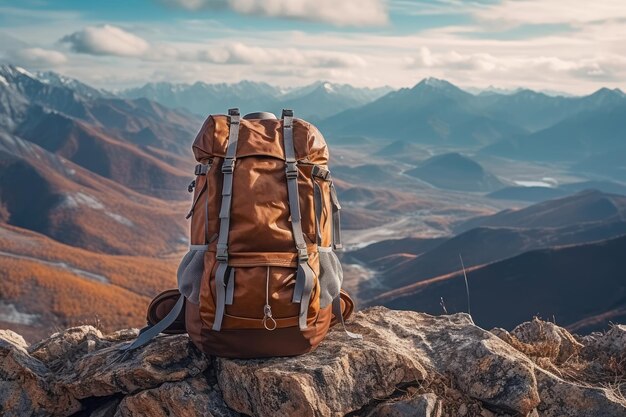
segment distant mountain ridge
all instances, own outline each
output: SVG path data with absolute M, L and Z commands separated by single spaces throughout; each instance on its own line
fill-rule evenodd
M 278 114 L 282 108 L 292 108 L 302 117 L 318 120 L 344 110 L 362 105 L 374 100 L 391 91 L 391 87 L 369 88 L 359 88 L 344 84 L 338 84 L 325 81 L 318 81 L 306 86 L 286 89 L 260 82 L 243 81 L 233 84 L 222 83 L 214 84 L 199 82 L 192 84 L 176 84 L 164 82 L 146 84 L 140 87 L 123 90 L 117 93 L 120 97 L 133 98 L 145 97 L 171 108 L 185 108 L 194 113 L 204 116 L 209 114 L 224 113 L 229 107 L 239 107 L 245 112 L 260 111 L 271 111 Z
M 478 146 L 490 144 L 504 138 L 525 133 L 525 129 L 511 124 L 506 121 L 494 119 L 474 105 L 478 97 L 466 92 L 446 81 L 428 77 L 410 89 L 406 88 L 391 92 L 375 101 L 355 109 L 350 109 L 324 120 L 321 124 L 322 129 L 341 135 L 352 135 L 357 134 L 389 140 L 399 139 L 428 144 L 453 145 L 463 143 L 468 146 Z
M 364 106 L 348 110 L 323 120 L 320 124 L 323 130 L 339 136 L 352 136 L 357 135 L 386 140 L 403 140 L 408 142 L 440 146 L 460 146 L 474 148 L 486 147 L 484 152 L 519 159 L 529 159 L 538 154 L 546 159 L 559 158 L 565 155 L 579 156 L 610 148 L 613 140 L 626 132 L 621 120 L 626 120 L 623 110 L 626 106 L 626 95 L 619 89 L 602 88 L 590 95 L 578 97 L 551 96 L 525 89 L 509 94 L 472 95 L 444 80 L 426 78 L 412 88 L 404 88 L 390 93 Z M 589 149 L 598 132 L 601 136 L 599 149 Z M 573 135 L 577 136 L 575 140 L 568 139 Z

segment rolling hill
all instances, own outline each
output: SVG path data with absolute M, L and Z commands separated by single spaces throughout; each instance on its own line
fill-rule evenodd
M 555 248 L 563 246 L 584 244 L 611 239 L 626 234 L 626 197 L 589 190 L 568 197 L 537 204 L 518 210 L 506 210 L 494 215 L 479 217 L 457 226 L 458 234 L 450 238 L 385 240 L 349 253 L 343 257 L 349 262 L 356 262 L 374 271 L 375 279 L 362 281 L 358 288 L 357 297 L 362 301 L 373 305 L 381 292 L 389 292 L 453 273 L 461 268 L 460 255 L 466 267 L 472 268 L 497 262 L 534 250 Z M 533 266 L 529 265 L 526 271 L 532 271 Z
M 626 220 L 626 196 L 604 193 L 594 190 L 586 190 L 564 198 L 544 202 L 517 210 L 505 210 L 491 216 L 479 217 L 459 224 L 454 228 L 457 233 L 481 226 L 494 227 L 539 228 L 552 228 L 598 222 L 613 222 Z
M 595 224 L 579 225 L 550 229 L 539 228 L 531 229 L 478 227 L 463 233 L 437 244 L 433 248 L 423 251 L 427 245 L 422 242 L 415 248 L 415 243 L 407 242 L 402 250 L 396 246 L 399 253 L 412 253 L 419 256 L 398 265 L 393 265 L 380 271 L 379 282 L 388 288 L 398 288 L 435 277 L 456 271 L 461 268 L 460 254 L 466 267 L 471 267 L 498 261 L 518 255 L 531 250 L 605 240 L 626 234 L 626 221 L 619 222 L 599 222 Z M 365 284 L 364 291 L 360 295 L 360 299 L 367 299 L 372 295 Z
M 192 167 L 191 160 L 186 167 L 186 172 L 181 169 L 164 162 L 159 158 L 132 143 L 111 136 L 103 129 L 68 117 L 59 113 L 42 111 L 29 116 L 29 120 L 24 122 L 17 130 L 17 134 L 49 151 L 75 163 L 92 172 L 119 183 L 131 189 L 145 194 L 168 199 L 188 199 L 186 187 L 190 180 Z
M 458 153 L 448 153 L 432 157 L 421 163 L 418 167 L 405 171 L 405 174 L 415 177 L 427 182 L 435 187 L 456 190 L 484 192 L 502 188 L 504 185 L 496 176 L 484 170 L 481 165 L 469 158 Z
M 0 222 L 39 232 L 64 243 L 98 252 L 118 254 L 157 255 L 177 250 L 185 242 L 186 230 L 183 213 L 187 207 L 187 202 L 172 203 L 137 193 L 117 183 L 102 177 L 40 147 L 33 143 L 7 133 L 0 132 Z
M 576 331 L 582 333 L 604 329 L 611 322 L 623 322 L 626 318 L 626 267 L 621 258 L 626 251 L 626 237 L 622 236 L 614 239 L 566 247 L 535 250 L 501 261 L 468 269 L 467 274 L 471 299 L 471 314 L 477 324 L 485 328 L 498 327 L 511 329 L 526 318 L 532 316 L 543 317 L 563 326 L 575 326 Z M 463 272 L 457 271 L 452 273 L 436 277 L 381 294 L 371 302 L 392 308 L 424 311 L 431 314 L 442 314 L 442 299 L 447 312 L 467 311 L 467 304 Z

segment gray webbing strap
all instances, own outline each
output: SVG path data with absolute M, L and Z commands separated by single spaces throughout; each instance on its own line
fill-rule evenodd
M 314 275 L 313 271 L 308 264 L 308 254 L 306 244 L 302 230 L 298 186 L 298 171 L 293 136 L 293 112 L 290 110 L 283 110 L 283 132 L 286 167 L 286 171 L 289 205 L 293 234 L 296 247 L 298 254 L 298 267 L 296 277 L 296 282 L 292 302 L 300 304 L 299 323 L 299 327 L 302 331 L 308 327 L 306 322 L 311 293 L 314 283 Z
M 339 203 L 336 190 L 334 185 L 331 181 L 330 190 L 332 205 L 332 221 L 333 243 L 333 249 L 342 249 L 341 225 L 340 220 L 340 213 L 341 207 Z
M 220 331 L 225 308 L 227 292 L 226 286 L 230 281 L 227 276 L 228 272 L 228 239 L 230 224 L 230 212 L 232 199 L 233 174 L 235 163 L 239 129 L 240 114 L 238 109 L 230 109 L 228 112 L 230 119 L 228 145 L 222 167 L 223 178 L 222 195 L 222 201 L 219 215 L 220 221 L 220 227 L 217 245 L 216 259 L 219 263 L 216 272 L 215 280 L 216 284 L 216 310 L 215 317 L 212 329 L 216 331 Z
M 181 295 L 171 311 L 160 321 L 151 327 L 147 327 L 141 330 L 137 338 L 129 345 L 120 347 L 120 350 L 125 351 L 131 351 L 140 347 L 146 344 L 170 326 L 180 314 L 183 308 L 185 299 L 183 295 Z
M 216 299 L 215 298 L 216 308 L 214 322 L 211 330 L 217 331 L 221 330 L 221 326 L 225 310 L 226 286 L 226 275 L 228 272 L 228 266 L 226 262 L 219 262 L 216 271 L 215 277 Z
M 210 198 L 209 193 L 209 186 L 208 181 L 209 183 L 208 173 L 211 168 L 211 163 L 209 163 L 206 170 L 204 174 L 205 176 L 205 191 L 207 194 L 205 204 L 205 243 L 209 243 L 210 239 L 209 232 L 209 202 Z
M 323 204 L 321 188 L 316 181 L 313 181 L 314 187 L 314 206 L 315 210 L 316 230 L 316 234 L 317 242 L 318 246 L 322 244 L 321 227 L 321 219 L 323 208 Z
M 341 324 L 342 327 L 347 336 L 353 339 L 362 339 L 362 335 L 356 334 L 347 330 L 345 326 L 344 318 L 343 317 L 341 307 L 341 298 L 339 294 L 333 299 L 332 306 L 332 311 L 335 316 Z

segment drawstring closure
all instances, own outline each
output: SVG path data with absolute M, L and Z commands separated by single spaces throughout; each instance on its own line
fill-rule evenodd
M 268 265 L 266 275 L 266 302 L 264 306 L 264 313 L 263 324 L 265 328 L 269 331 L 275 330 L 277 326 L 277 322 L 272 316 L 271 306 L 269 304 L 269 286 L 270 268 Z

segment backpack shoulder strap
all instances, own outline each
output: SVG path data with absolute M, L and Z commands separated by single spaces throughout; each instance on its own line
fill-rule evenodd
M 139 335 L 133 342 L 128 345 L 123 345 L 120 349 L 121 351 L 128 352 L 138 348 L 146 344 L 168 328 L 174 322 L 181 312 L 183 308 L 185 300 L 185 297 L 181 294 L 173 308 L 161 321 L 152 326 L 148 326 L 141 329 Z

